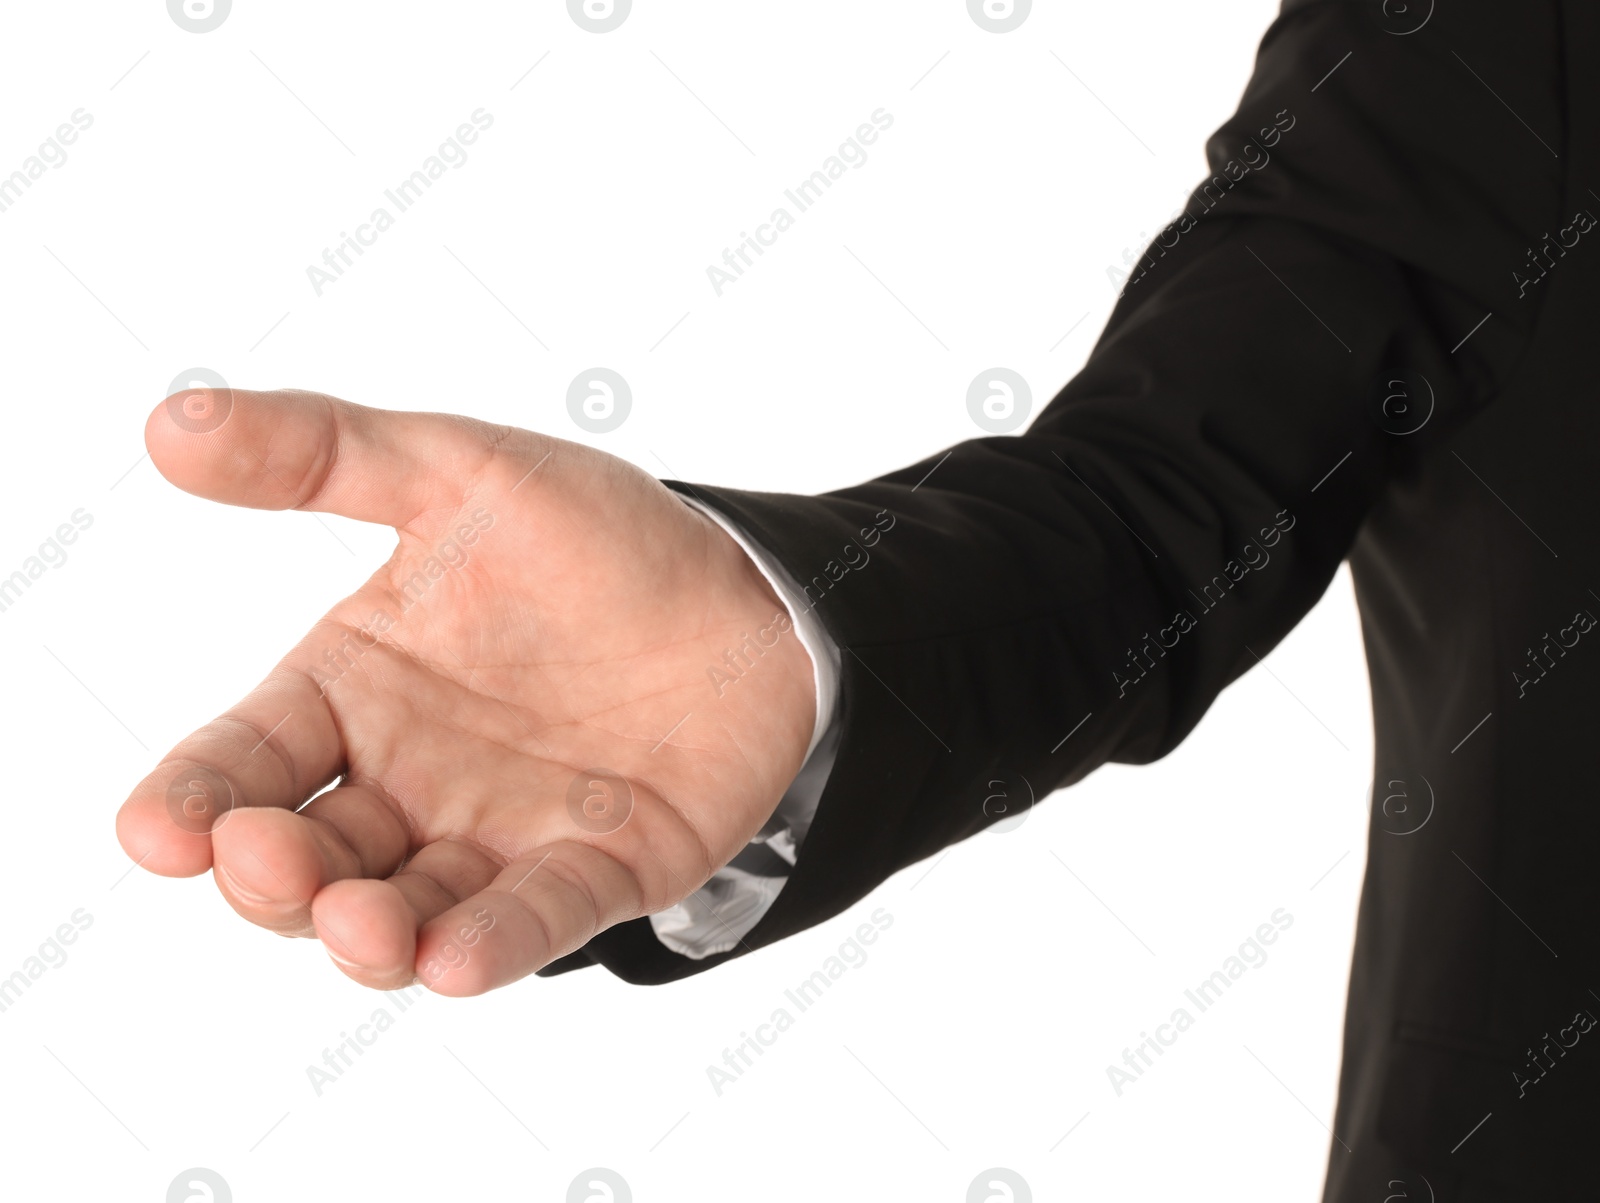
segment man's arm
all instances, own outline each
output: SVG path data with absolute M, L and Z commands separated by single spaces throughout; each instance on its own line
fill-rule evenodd
M 680 977 L 828 918 L 903 866 L 977 830 L 1004 804 L 1068 784 L 1107 760 L 1146 761 L 1174 747 L 1213 699 L 1313 605 L 1380 491 L 1400 521 L 1416 461 L 1493 397 L 1526 346 L 1541 291 L 1519 298 L 1530 248 L 1565 232 L 1592 201 L 1562 194 L 1559 24 L 1543 1 L 1517 7 L 1514 21 L 1486 0 L 1452 2 L 1417 33 L 1391 37 L 1365 0 L 1304 0 L 1270 31 L 1240 112 L 1209 146 L 1216 174 L 1149 253 L 1086 367 L 1022 438 L 978 439 L 874 482 L 818 497 L 692 490 L 787 569 L 841 651 L 838 758 L 791 874 L 764 917 L 730 950 L 695 961 L 664 946 L 649 923 L 747 851 L 793 785 L 817 730 L 814 666 L 796 640 L 779 639 L 734 688 L 718 689 L 717 665 L 753 631 L 790 621 L 774 588 L 726 531 L 633 464 L 554 437 L 442 415 L 379 411 L 311 393 L 199 388 L 167 398 L 145 424 L 152 463 L 179 488 L 226 504 L 334 513 L 395 528 L 395 553 L 359 589 L 334 605 L 240 702 L 178 743 L 133 790 L 117 817 L 119 841 L 145 870 L 173 877 L 207 872 L 239 915 L 274 932 L 319 938 L 341 973 L 379 989 L 420 981 L 442 995 L 480 994 L 539 969 L 597 961 L 638 982 Z M 1427 404 L 1425 423 L 1384 406 L 1405 392 Z

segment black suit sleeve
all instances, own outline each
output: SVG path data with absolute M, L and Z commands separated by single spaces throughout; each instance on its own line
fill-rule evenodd
M 1021 436 L 976 438 L 868 483 L 813 497 L 681 485 L 727 514 L 801 580 L 842 653 L 842 746 L 796 868 L 772 908 L 734 953 L 692 962 L 660 946 L 644 919 L 608 931 L 546 973 L 595 961 L 638 983 L 679 978 L 832 917 L 902 868 L 982 829 L 995 780 L 1042 797 L 1108 762 L 1143 763 L 1165 755 L 1185 737 L 1221 690 L 1258 662 L 1319 599 L 1377 497 L 1402 482 L 1413 458 L 1489 403 L 1526 345 L 1538 298 L 1520 298 L 1516 270 L 1541 235 L 1563 225 L 1558 27 L 1545 4 L 1521 5 L 1514 22 L 1489 3 L 1447 4 L 1414 36 L 1386 29 L 1377 3 L 1292 0 L 1267 34 L 1239 110 L 1206 145 L 1213 174 L 1137 265 L 1089 361 Z

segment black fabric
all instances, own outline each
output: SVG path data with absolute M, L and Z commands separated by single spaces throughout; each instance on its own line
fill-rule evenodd
M 664 949 L 643 920 L 608 931 L 546 973 L 598 962 L 631 982 L 663 982 L 701 971 L 835 915 L 896 871 L 980 830 L 990 779 L 1025 777 L 1041 797 L 1108 762 L 1147 763 L 1177 746 L 1224 687 L 1254 666 L 1317 601 L 1342 560 L 1353 567 L 1371 674 L 1377 738 L 1374 820 L 1359 918 L 1327 1199 L 1594 1199 L 1600 1181 L 1592 1134 L 1600 1120 L 1600 1034 L 1577 1040 L 1575 1013 L 1600 1014 L 1596 957 L 1600 632 L 1584 633 L 1600 612 L 1600 431 L 1594 367 L 1600 246 L 1600 168 L 1596 162 L 1600 15 L 1591 1 L 1293 0 L 1268 32 L 1237 114 L 1207 143 L 1214 176 L 1149 250 L 1086 365 L 1021 436 L 974 439 L 869 483 L 810 498 L 692 485 L 804 581 L 842 654 L 840 755 L 795 870 L 770 911 L 735 952 L 694 962 Z M 1547 1078 L 1524 1089 L 1514 1077 L 1543 1046 Z

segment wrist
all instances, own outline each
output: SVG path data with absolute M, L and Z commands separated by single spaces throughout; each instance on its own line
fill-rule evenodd
M 690 506 L 705 527 L 719 565 L 714 575 L 732 585 L 738 642 L 723 651 L 715 675 L 719 700 L 756 715 L 784 749 L 780 791 L 798 770 L 815 741 L 819 719 L 817 669 L 784 591 L 772 580 L 754 553 L 729 529 L 696 506 Z

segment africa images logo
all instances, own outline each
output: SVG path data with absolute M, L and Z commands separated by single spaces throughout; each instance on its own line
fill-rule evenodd
M 179 28 L 191 33 L 208 33 L 222 25 L 231 12 L 232 0 L 167 0 L 167 7 L 170 17 Z

